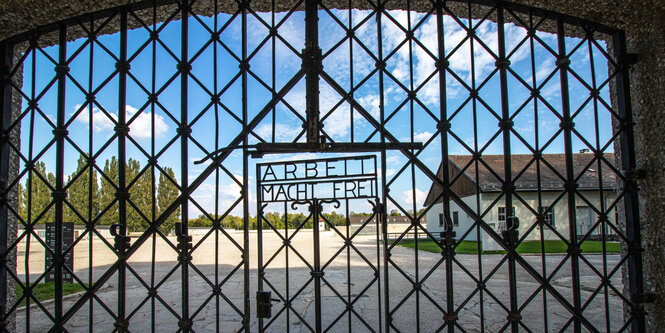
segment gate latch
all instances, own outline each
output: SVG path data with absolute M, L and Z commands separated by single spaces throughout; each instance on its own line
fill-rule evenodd
M 271 291 L 264 291 L 260 290 L 262 291 L 257 291 L 256 297 L 257 301 L 257 318 L 271 318 L 272 314 L 271 315 L 272 302 L 279 302 L 280 300 L 271 298 Z

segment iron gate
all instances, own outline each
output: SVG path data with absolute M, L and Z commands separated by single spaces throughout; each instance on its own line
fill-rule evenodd
M 649 300 L 643 291 L 635 161 L 628 71 L 631 63 L 622 31 L 585 20 L 507 2 L 459 1 L 338 2 L 310 0 L 285 2 L 209 1 L 143 1 L 59 22 L 14 36 L 0 43 L 2 69 L 0 171 L 3 204 L 0 210 L 0 308 L 3 330 L 49 329 L 54 332 L 76 330 L 84 320 L 86 329 L 128 331 L 147 322 L 153 331 L 167 325 L 178 331 L 249 329 L 254 324 L 250 246 L 250 157 L 269 154 L 376 152 L 379 159 L 379 226 L 383 228 L 382 271 L 374 282 L 383 285 L 377 330 L 522 330 L 645 330 L 643 303 Z M 423 236 L 440 251 L 436 260 L 416 249 L 409 272 L 396 259 L 400 242 L 411 237 L 417 249 Z M 385 233 L 388 206 L 408 217 L 411 225 L 391 242 Z M 582 201 L 597 217 L 590 228 L 578 236 L 575 206 Z M 30 243 L 55 258 L 43 272 L 30 266 Z M 49 271 L 54 271 L 53 303 L 41 301 L 34 292 Z M 61 228 L 67 218 L 83 227 L 71 246 L 64 248 Z M 67 267 L 64 259 L 68 253 L 88 247 L 86 269 Z M 565 246 L 565 252 L 548 267 L 545 233 Z M 49 247 L 37 231 L 40 224 L 52 220 L 56 224 L 55 248 Z M 525 258 L 517 248 L 529 239 L 541 244 L 540 256 Z M 65 298 L 62 274 L 68 272 L 83 292 Z M 474 261 L 460 257 L 461 247 L 475 233 L 477 248 Z M 425 216 L 440 204 L 441 232 L 424 225 Z M 486 234 L 506 253 L 483 254 L 479 239 Z M 211 228 L 202 237 L 192 237 L 193 211 Z M 451 206 L 473 221 L 469 229 L 456 231 Z M 566 204 L 562 232 L 550 222 L 558 203 Z M 508 229 L 501 233 L 487 224 L 498 208 Z M 433 199 L 421 209 L 421 183 L 433 183 Z M 227 220 L 235 209 L 241 210 L 240 233 L 231 233 Z M 518 187 L 527 176 L 533 178 L 534 205 Z M 96 266 L 92 255 L 98 245 L 114 260 Z M 625 251 L 610 255 L 608 235 L 616 234 Z M 593 236 L 601 239 L 597 257 L 582 250 Z M 471 202 L 458 194 L 466 176 L 470 180 Z M 447 163 L 454 154 L 468 157 L 456 170 Z M 517 205 L 530 217 L 518 222 L 512 208 Z M 586 197 L 589 183 L 600 196 L 598 202 Z M 498 186 L 486 187 L 480 174 L 489 174 Z M 481 192 L 497 194 L 489 204 L 481 203 Z M 215 253 L 211 267 L 200 267 L 199 258 L 208 258 Z M 208 191 L 214 201 L 206 207 L 198 201 Z M 320 217 L 319 202 L 312 199 L 312 218 Z M 321 320 L 305 321 L 315 331 L 322 331 Z M 516 168 L 515 155 L 524 154 L 528 162 Z M 625 289 L 619 281 L 623 267 L 629 273 Z M 214 318 L 213 326 L 197 326 L 205 316 Z M 321 287 L 320 269 L 312 269 L 316 286 Z M 109 195 L 100 199 L 95 189 L 99 183 Z M 150 256 L 150 264 L 142 268 L 135 260 Z M 161 266 L 159 257 L 172 255 L 174 260 Z M 583 164 L 574 150 L 588 150 Z M 81 181 L 85 195 L 72 195 Z M 175 238 L 166 235 L 175 218 Z M 544 192 L 555 195 L 552 202 L 543 202 Z M 105 285 L 116 282 L 111 299 Z M 460 288 L 462 279 L 472 283 L 469 289 Z M 193 296 L 200 284 L 208 292 Z M 221 193 L 225 183 L 237 190 Z M 562 157 L 560 166 L 552 160 L 555 153 Z M 292 309 L 288 295 L 282 309 Z M 179 298 L 167 290 L 177 286 Z M 79 155 L 79 166 L 68 163 Z M 204 250 L 212 237 L 213 249 Z M 242 288 L 241 296 L 228 296 Z
M 378 189 L 377 177 L 378 173 L 376 156 L 352 157 L 257 164 L 258 289 L 257 304 L 257 315 L 259 319 L 259 330 L 288 331 L 297 321 L 312 331 L 381 331 L 380 264 L 380 241 Z M 355 226 L 350 223 L 350 206 L 357 200 L 366 201 L 372 213 Z M 371 288 L 375 290 L 376 309 L 373 313 L 359 311 L 355 305 Z M 360 249 L 354 241 L 368 230 L 375 247 L 369 251 L 377 257 L 373 260 L 368 257 L 367 252 Z M 313 296 L 315 311 L 308 316 L 295 309 L 299 299 L 307 297 L 307 288 Z M 265 213 L 272 208 L 277 203 L 278 210 L 283 212 L 282 220 L 267 219 Z M 264 238 L 277 237 L 280 245 L 277 249 L 264 250 Z M 339 237 L 340 243 L 328 254 L 321 250 L 325 243 L 333 241 L 334 237 Z M 341 216 L 324 214 L 326 204 L 342 210 Z M 289 216 L 289 209 L 297 213 L 300 205 L 308 208 L 307 216 Z M 297 265 L 289 264 L 289 251 L 295 261 L 301 261 L 305 271 L 298 273 Z M 273 268 L 283 251 L 284 257 L 284 270 L 282 275 L 279 268 Z M 352 254 L 362 260 L 366 268 L 362 269 L 351 263 Z M 336 265 L 342 267 L 342 275 L 337 277 L 331 273 Z M 281 303 L 273 317 L 271 310 L 273 300 Z M 311 236 L 303 235 L 307 229 L 311 229 Z M 304 246 L 297 246 L 299 235 Z M 277 298 L 271 299 L 273 291 Z M 282 222 L 283 228 L 276 224 Z

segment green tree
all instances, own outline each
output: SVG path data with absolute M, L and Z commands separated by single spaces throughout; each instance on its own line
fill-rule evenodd
M 137 160 L 130 158 L 127 163 L 125 170 L 126 180 L 126 185 L 128 188 L 133 181 L 134 183 L 129 189 L 130 199 L 133 204 L 139 207 L 143 197 L 150 194 L 140 192 L 138 184 L 141 179 L 136 179 L 140 171 L 140 164 Z M 138 231 L 147 225 L 145 221 L 134 207 L 127 201 L 126 208 L 126 220 L 128 231 Z
M 118 183 L 118 160 L 114 155 L 110 160 L 106 160 L 103 172 L 109 179 L 102 177 L 100 191 L 100 209 L 103 210 L 115 200 L 117 188 L 116 187 Z M 115 202 L 109 209 L 105 211 L 104 215 L 100 218 L 99 223 L 103 225 L 110 225 L 118 222 L 117 202 Z
M 150 220 L 152 220 L 153 214 L 153 196 L 155 192 L 153 186 L 152 168 L 147 168 L 139 177 L 135 182 L 130 189 L 132 203 L 137 207 L 144 216 Z M 147 229 L 150 224 L 142 217 L 141 217 L 138 211 L 132 208 L 132 222 L 128 221 L 128 225 L 132 231 L 143 231 Z M 140 165 L 138 161 L 130 159 L 128 169 L 127 167 L 128 179 L 128 183 L 132 181 L 140 171 Z M 157 214 L 156 207 L 154 207 L 155 211 L 155 217 Z
M 345 226 L 347 222 L 346 218 L 345 216 L 334 211 L 330 213 L 324 213 L 323 215 L 326 219 L 327 220 L 335 226 Z
M 51 191 L 47 183 L 54 187 L 55 181 L 55 176 L 51 173 L 47 173 L 45 167 L 45 163 L 41 161 L 35 164 L 34 168 L 30 173 L 24 190 L 19 189 L 20 193 L 19 205 L 23 207 L 22 210 L 23 217 L 27 222 L 32 223 L 50 205 L 52 200 Z M 55 207 L 51 205 L 46 213 L 40 219 L 38 223 L 54 222 Z
M 68 177 L 68 184 L 77 174 L 81 173 L 79 177 L 70 184 L 68 190 L 68 201 L 85 220 L 93 220 L 100 210 L 100 193 L 97 182 L 97 172 L 88 165 L 85 157 L 82 154 L 77 161 L 77 170 Z M 80 219 L 68 205 L 64 206 L 64 221 L 69 222 L 74 222 L 77 224 L 83 224 L 86 222 Z
M 160 173 L 158 186 L 157 187 L 157 201 L 160 214 L 166 210 L 177 198 L 180 195 L 177 187 L 174 183 L 170 181 L 164 173 Z M 180 221 L 180 216 L 181 208 L 179 207 L 170 215 L 168 217 L 160 227 L 161 232 L 167 232 L 174 228 L 176 222 Z M 164 170 L 171 179 L 175 180 L 175 175 L 172 168 L 165 166 Z

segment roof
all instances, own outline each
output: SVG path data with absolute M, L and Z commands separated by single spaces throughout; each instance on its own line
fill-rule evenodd
M 545 191 L 564 191 L 564 180 L 566 176 L 566 163 L 564 154 L 542 154 L 540 163 L 536 163 L 532 154 L 514 154 L 511 158 L 511 171 L 516 190 L 528 191 L 538 189 L 538 179 L 540 179 L 540 190 Z M 482 155 L 482 162 L 471 163 L 472 155 L 449 155 L 449 174 L 456 175 L 462 170 L 464 174 L 455 181 L 469 181 L 482 192 L 502 192 L 502 179 L 504 175 L 504 155 Z M 615 159 L 613 154 L 602 155 L 606 161 L 601 162 L 602 183 L 599 181 L 598 160 L 594 160 L 594 154 L 590 153 L 573 154 L 573 170 L 579 190 L 598 190 L 602 184 L 603 189 L 614 189 L 618 187 L 617 178 L 614 165 Z M 441 188 L 433 182 L 425 202 L 426 207 L 441 193 Z M 438 179 L 442 179 L 442 167 L 440 164 L 437 174 Z M 476 183 L 476 164 L 478 164 L 478 174 Z M 538 178 L 538 164 L 540 164 L 540 178 Z

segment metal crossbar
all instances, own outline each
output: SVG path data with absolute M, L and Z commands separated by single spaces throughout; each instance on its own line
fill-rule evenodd
M 644 291 L 637 184 L 629 78 L 631 59 L 623 31 L 582 19 L 504 1 L 351 1 L 305 0 L 282 2 L 168 0 L 136 2 L 44 26 L 0 41 L 0 106 L 0 324 L 3 331 L 65 331 L 84 326 L 90 331 L 173 330 L 184 332 L 208 330 L 290 330 L 295 327 L 316 332 L 345 330 L 392 331 L 646 331 L 644 305 L 651 298 Z M 344 161 L 344 174 L 287 179 L 287 165 L 329 163 Z M 347 173 L 347 161 L 371 161 L 374 172 L 359 176 Z M 338 184 L 369 181 L 369 195 L 355 188 L 339 192 Z M 52 273 L 52 303 L 36 295 Z M 80 232 L 67 244 L 62 226 L 74 221 Z M 265 179 L 269 167 L 284 166 L 284 179 Z M 86 251 L 84 263 L 67 264 L 65 257 Z M 334 154 L 328 159 L 303 160 L 300 154 Z M 397 213 L 409 222 L 399 228 L 388 221 Z M 287 156 L 285 162 L 256 162 L 249 158 L 269 158 Z M 54 222 L 54 234 L 40 234 L 41 224 Z M 69 275 L 79 294 L 65 296 Z M 358 209 L 366 210 L 363 222 L 352 225 Z M 197 222 L 209 228 L 199 236 L 195 234 Z M 322 240 L 322 235 L 340 242 L 336 248 Z M 627 289 L 620 282 L 623 267 L 628 275 Z M 615 253 L 613 239 L 619 239 L 623 251 Z M 522 255 L 529 246 L 538 248 L 533 256 Z M 496 243 L 497 252 L 484 251 L 488 243 Z M 551 255 L 552 243 L 565 249 Z M 312 296 L 311 309 L 300 302 Z M 332 185 L 328 193 L 314 187 Z M 344 275 L 338 282 L 330 274 Z

